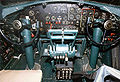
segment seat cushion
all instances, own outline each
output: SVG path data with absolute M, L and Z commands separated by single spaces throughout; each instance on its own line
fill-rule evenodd
M 40 70 L 3 70 L 1 71 L 0 72 L 0 82 L 41 82 L 42 76 L 42 71 Z

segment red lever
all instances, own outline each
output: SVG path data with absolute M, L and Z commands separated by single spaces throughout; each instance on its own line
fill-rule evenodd
M 33 38 L 35 36 L 32 32 L 31 37 Z

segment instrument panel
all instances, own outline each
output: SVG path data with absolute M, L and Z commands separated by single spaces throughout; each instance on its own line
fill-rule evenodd
M 97 7 L 92 5 L 82 4 L 67 2 L 68 3 L 62 2 L 58 2 L 52 3 L 52 2 L 50 3 L 43 3 L 26 7 L 22 10 L 16 14 L 18 16 L 14 17 L 15 15 L 14 13 L 13 16 L 14 18 L 11 19 L 11 16 L 12 15 L 6 17 L 7 18 L 5 19 L 10 19 L 10 21 L 10 23 L 12 19 L 13 28 L 12 26 L 10 30 L 13 29 L 12 31 L 15 32 L 14 30 L 21 31 L 22 27 L 22 25 L 19 20 L 26 17 L 26 16 L 30 16 L 29 17 L 32 27 L 33 31 L 35 30 L 37 25 L 36 22 L 39 21 L 39 24 L 40 30 L 42 34 L 46 34 L 47 33 L 49 29 L 56 29 L 73 30 L 78 30 L 78 33 L 81 34 L 85 34 L 86 25 L 89 23 L 89 26 L 92 27 L 93 27 L 95 20 L 100 19 L 104 20 L 103 21 L 102 25 L 103 24 L 108 20 L 111 20 L 114 25 L 113 24 L 113 28 L 116 28 L 116 24 L 115 17 L 109 12 L 102 10 L 101 9 Z
M 36 20 L 39 21 L 40 21 L 40 25 L 42 25 L 39 27 L 43 27 L 41 29 L 42 32 L 47 32 L 48 29 L 62 29 L 60 28 L 69 29 L 76 29 L 80 31 L 78 32 L 84 32 L 85 24 L 87 23 L 87 19 L 90 18 L 90 20 L 91 24 L 94 20 L 95 15 L 95 11 L 94 7 L 90 6 L 87 6 L 79 5 L 75 3 L 57 3 L 51 4 L 53 3 L 47 4 L 45 4 L 45 3 L 41 5 L 31 6 L 25 9 L 24 13 L 23 11 L 20 17 L 22 17 L 23 14 L 30 17 L 31 23 L 32 23 L 34 27 L 35 24 L 34 24 Z

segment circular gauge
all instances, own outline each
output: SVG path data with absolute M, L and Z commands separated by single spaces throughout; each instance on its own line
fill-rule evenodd
M 63 16 L 63 20 L 67 20 L 69 18 L 66 16 L 67 15 Z
M 67 7 L 63 6 L 61 8 L 61 12 L 63 13 L 67 13 Z
M 71 14 L 72 13 L 76 12 L 75 11 L 75 10 L 72 6 L 70 9 Z
M 18 20 L 14 20 L 13 23 L 13 27 L 17 30 L 21 29 L 22 27 L 22 23 Z
M 53 15 L 51 18 L 52 21 L 55 21 L 56 19 L 55 15 L 54 17 Z
M 58 11 L 58 7 L 56 6 L 54 6 L 53 9 L 56 14 Z
M 36 13 L 32 10 L 29 11 L 29 16 L 34 16 L 35 14 Z
M 61 21 L 62 19 L 61 15 L 60 17 L 59 15 L 57 18 L 58 21 Z
M 104 28 L 107 30 L 110 30 L 113 26 L 113 24 L 111 20 L 107 20 L 104 24 Z
M 81 14 L 80 13 L 83 11 L 79 8 L 77 8 L 77 13 Z
M 83 15 L 86 16 L 88 15 L 88 12 L 87 11 L 83 11 Z
M 70 20 L 73 20 L 74 19 L 74 15 L 72 14 L 70 14 L 69 17 Z
M 86 19 L 86 16 L 83 16 L 82 19 L 84 21 L 86 21 L 87 17 Z
M 93 12 L 89 12 L 89 14 L 88 12 L 89 16 L 93 16 Z
M 76 19 L 79 20 L 81 19 L 79 18 L 81 18 L 79 14 L 77 16 L 76 14 Z
M 46 21 L 49 21 L 50 20 L 50 16 L 46 16 Z
M 95 18 L 98 18 L 99 16 L 99 12 L 95 12 Z

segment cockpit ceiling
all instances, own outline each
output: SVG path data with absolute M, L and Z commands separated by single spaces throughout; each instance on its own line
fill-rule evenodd
M 8 5 L 13 4 L 24 3 L 34 1 L 48 1 L 46 0 L 2 0 L 0 1 L 2 5 Z M 120 0 L 71 0 L 74 1 L 92 1 L 100 3 L 103 3 L 115 5 L 120 5 Z M 55 0 L 51 0 L 53 1 Z

